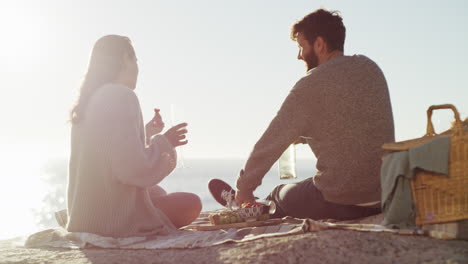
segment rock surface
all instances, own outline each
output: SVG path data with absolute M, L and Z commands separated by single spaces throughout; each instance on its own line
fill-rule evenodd
M 337 230 L 325 230 L 318 232 L 298 235 L 260 239 L 242 243 L 229 243 L 211 247 L 194 249 L 146 250 L 87 249 L 83 250 L 49 249 L 34 249 L 12 246 L 10 241 L 0 243 L 0 263 L 122 263 L 263 263 L 384 263 L 442 263 L 446 264 L 463 263 L 468 263 L 468 241 L 456 240 L 441 240 L 418 236 L 405 236 L 387 233 L 378 233 Z

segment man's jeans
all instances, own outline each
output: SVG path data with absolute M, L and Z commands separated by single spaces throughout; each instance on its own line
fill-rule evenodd
M 277 218 L 288 216 L 299 218 L 310 218 L 315 220 L 324 219 L 349 220 L 368 216 L 378 214 L 381 212 L 381 208 L 371 208 L 359 206 L 337 204 L 326 201 L 320 191 L 314 185 L 312 178 L 309 178 L 296 183 L 278 185 L 267 197 L 266 199 L 275 202 L 277 210 L 272 217 Z

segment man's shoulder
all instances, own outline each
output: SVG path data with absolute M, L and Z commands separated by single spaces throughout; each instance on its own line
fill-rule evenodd
M 322 73 L 319 69 L 318 67 L 308 71 L 308 72 L 297 81 L 292 90 L 293 91 L 297 93 L 297 92 L 301 91 L 309 93 L 314 91 L 312 90 L 320 90 L 321 83 L 323 83 L 323 80 L 326 79 L 326 74 Z
M 376 69 L 380 70 L 379 66 L 373 60 L 368 57 L 364 55 L 357 54 L 355 55 L 346 55 L 335 57 L 313 69 L 308 72 L 300 81 L 311 82 L 317 80 L 331 81 L 332 77 L 337 77 L 350 74 L 359 74 L 359 72 L 368 73 L 369 70 Z
M 379 68 L 379 67 L 375 61 L 368 57 L 364 55 L 358 54 L 350 56 L 346 56 L 351 58 L 356 62 L 354 63 L 363 64 L 369 65 L 373 67 Z
M 353 55 L 346 55 L 335 57 L 324 63 L 318 67 L 316 69 L 315 74 L 322 72 L 331 70 L 335 68 L 348 67 L 356 67 L 367 65 L 372 65 L 377 66 L 377 65 L 373 60 L 366 56 L 361 54 L 355 54 Z
M 361 75 L 368 75 L 374 72 L 378 75 L 383 75 L 378 65 L 370 58 L 364 55 L 357 54 L 355 55 L 346 55 L 333 58 L 317 67 L 310 70 L 302 77 L 297 82 L 294 88 L 295 90 L 299 90 L 303 88 L 312 89 L 309 87 L 314 87 L 318 90 L 320 90 L 320 86 L 330 86 L 331 83 L 340 82 L 344 79 L 354 78 Z
M 301 77 L 296 83 L 293 88 L 293 91 L 296 91 L 307 88 L 314 85 L 311 84 L 316 80 L 309 72 L 305 75 L 306 76 Z

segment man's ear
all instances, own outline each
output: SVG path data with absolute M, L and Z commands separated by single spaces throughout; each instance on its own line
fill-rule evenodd
M 323 37 L 319 36 L 318 36 L 315 41 L 314 44 L 314 48 L 318 55 L 319 54 L 323 54 L 329 51 L 328 50 L 327 44 Z

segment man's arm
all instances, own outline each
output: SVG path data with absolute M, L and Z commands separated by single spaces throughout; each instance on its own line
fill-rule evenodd
M 261 183 L 264 176 L 278 159 L 288 146 L 296 141 L 300 135 L 304 135 L 307 126 L 307 122 L 304 112 L 307 106 L 307 99 L 303 94 L 305 82 L 299 81 L 291 91 L 283 103 L 277 114 L 271 122 L 266 130 L 256 144 L 247 161 L 244 169 L 240 174 L 237 180 L 237 185 L 236 199 L 239 204 L 253 200 L 253 192 Z

